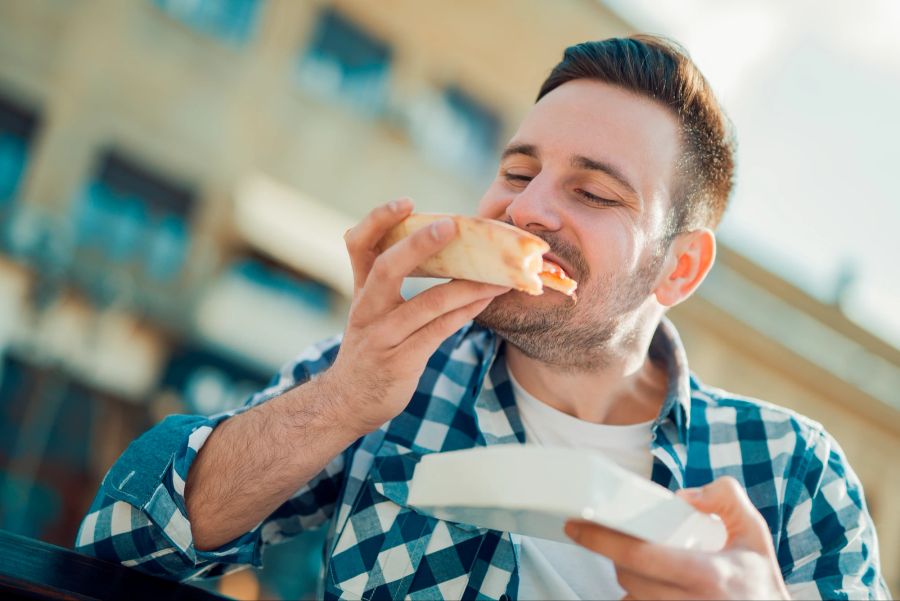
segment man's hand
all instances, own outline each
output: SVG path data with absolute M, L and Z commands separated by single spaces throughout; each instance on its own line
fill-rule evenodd
M 626 599 L 789 599 L 765 520 L 757 511 L 738 482 L 731 477 L 723 477 L 702 488 L 680 490 L 677 494 L 700 511 L 721 516 L 728 533 L 725 549 L 716 553 L 684 550 L 647 542 L 588 522 L 570 520 L 566 525 L 565 533 L 578 544 L 607 557 L 615 564 L 618 582 L 626 592 Z
M 379 255 L 375 247 L 387 231 L 410 214 L 413 204 L 407 200 L 379 207 L 345 235 L 355 278 L 355 293 L 345 334 L 335 363 L 321 375 L 229 419 L 216 427 L 200 450 L 187 476 L 185 499 L 196 549 L 213 550 L 256 526 L 320 472 L 353 441 L 399 414 L 410 400 L 427 361 L 442 341 L 484 309 L 504 288 L 455 280 L 428 290 L 405 302 L 399 293 L 403 277 L 450 242 L 457 232 L 451 219 L 419 231 Z
M 439 221 L 408 236 L 379 255 L 375 247 L 388 231 L 408 216 L 413 208 L 411 200 L 401 199 L 375 209 L 359 224 L 344 235 L 354 274 L 354 297 L 341 347 L 335 362 L 322 378 L 332 390 L 331 398 L 342 406 L 334 408 L 362 435 L 374 430 L 400 413 L 408 403 L 429 358 L 445 339 L 485 309 L 495 296 L 507 292 L 508 288 L 457 280 L 438 285 L 406 301 L 400 292 L 403 279 L 428 258 L 443 249 L 457 234 L 456 224 L 449 219 Z

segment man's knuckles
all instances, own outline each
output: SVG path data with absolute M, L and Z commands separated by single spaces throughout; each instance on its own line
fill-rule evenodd
M 725 589 L 728 578 L 729 570 L 727 563 L 717 556 L 710 556 L 707 560 L 698 565 L 696 569 L 685 575 L 685 584 L 692 590 L 707 597 L 718 598 Z
M 620 564 L 629 568 L 639 568 L 648 565 L 647 550 L 647 544 L 633 539 L 615 536 L 611 538 L 607 538 L 600 544 L 605 546 L 610 558 L 616 563 Z
M 738 480 L 731 476 L 726 475 L 719 478 L 714 481 L 708 486 L 709 492 L 717 496 L 738 500 L 742 500 L 748 497 L 746 492 Z
M 368 281 L 380 282 L 385 280 L 394 279 L 400 274 L 400 270 L 395 262 L 390 260 L 390 258 L 382 253 L 373 263 Z
M 349 254 L 353 256 L 361 250 L 361 236 L 358 227 L 351 228 L 346 231 L 343 236 L 344 242 Z
M 440 249 L 448 243 L 456 230 L 455 224 L 450 219 L 444 219 L 433 223 L 416 231 L 407 238 L 409 245 L 414 253 L 424 258 Z
M 711 556 L 702 568 L 695 571 L 691 574 L 690 588 L 695 591 L 704 598 L 715 599 L 737 598 L 741 598 L 741 591 L 746 591 L 750 580 L 759 580 L 766 572 L 766 563 L 762 557 L 752 552 L 738 552 Z
M 581 523 L 575 527 L 574 536 L 570 535 L 576 543 L 608 557 L 615 563 L 629 567 L 637 565 L 646 560 L 647 544 L 628 536 L 597 525 Z
M 620 587 L 626 591 L 633 592 L 641 586 L 642 582 L 645 578 L 628 569 L 617 566 L 616 569 L 616 578 Z
M 355 252 L 367 250 L 372 250 L 374 246 L 389 229 L 404 219 L 412 208 L 412 201 L 407 198 L 400 198 L 376 207 L 359 223 L 345 232 L 343 237 L 348 250 Z
M 372 272 L 378 276 L 391 278 L 404 277 L 418 265 L 441 248 L 442 243 L 434 239 L 429 233 L 430 228 L 423 228 L 397 243 L 388 250 L 377 257 L 373 263 Z
M 441 315 L 448 309 L 450 302 L 450 298 L 446 289 L 437 288 L 433 288 L 422 293 L 418 303 L 420 310 L 430 315 Z

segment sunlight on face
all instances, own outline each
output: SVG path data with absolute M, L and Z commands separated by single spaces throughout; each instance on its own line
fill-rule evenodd
M 578 80 L 561 85 L 534 106 L 504 151 L 497 175 L 480 202 L 479 215 L 509 222 L 548 241 L 552 254 L 570 275 L 579 281 L 579 304 L 550 290 L 537 298 L 513 291 L 495 300 L 477 319 L 532 356 L 555 364 L 571 363 L 573 354 L 593 363 L 601 361 L 609 346 L 628 337 L 638 319 L 652 306 L 652 292 L 659 274 L 663 256 L 660 247 L 670 203 L 670 191 L 680 148 L 678 124 L 666 107 L 620 88 L 594 81 Z

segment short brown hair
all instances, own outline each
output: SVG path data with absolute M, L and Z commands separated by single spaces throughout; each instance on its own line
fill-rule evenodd
M 707 81 L 684 49 L 673 41 L 658 36 L 638 35 L 625 38 L 614 38 L 577 44 L 566 49 L 562 61 L 555 66 L 540 88 L 537 100 L 564 83 L 579 79 L 592 79 L 619 86 L 662 103 L 674 113 L 681 123 L 682 151 L 676 169 L 676 180 L 673 187 L 673 209 L 667 224 L 666 240 L 670 241 L 674 235 L 704 226 L 715 228 L 721 220 L 733 187 L 735 143 L 731 125 Z

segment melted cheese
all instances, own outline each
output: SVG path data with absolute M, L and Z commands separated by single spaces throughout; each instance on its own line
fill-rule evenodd
M 549 260 L 543 259 L 543 269 L 539 275 L 544 285 L 550 288 L 574 297 L 575 290 L 577 289 L 577 282 L 570 278 L 560 266 Z

